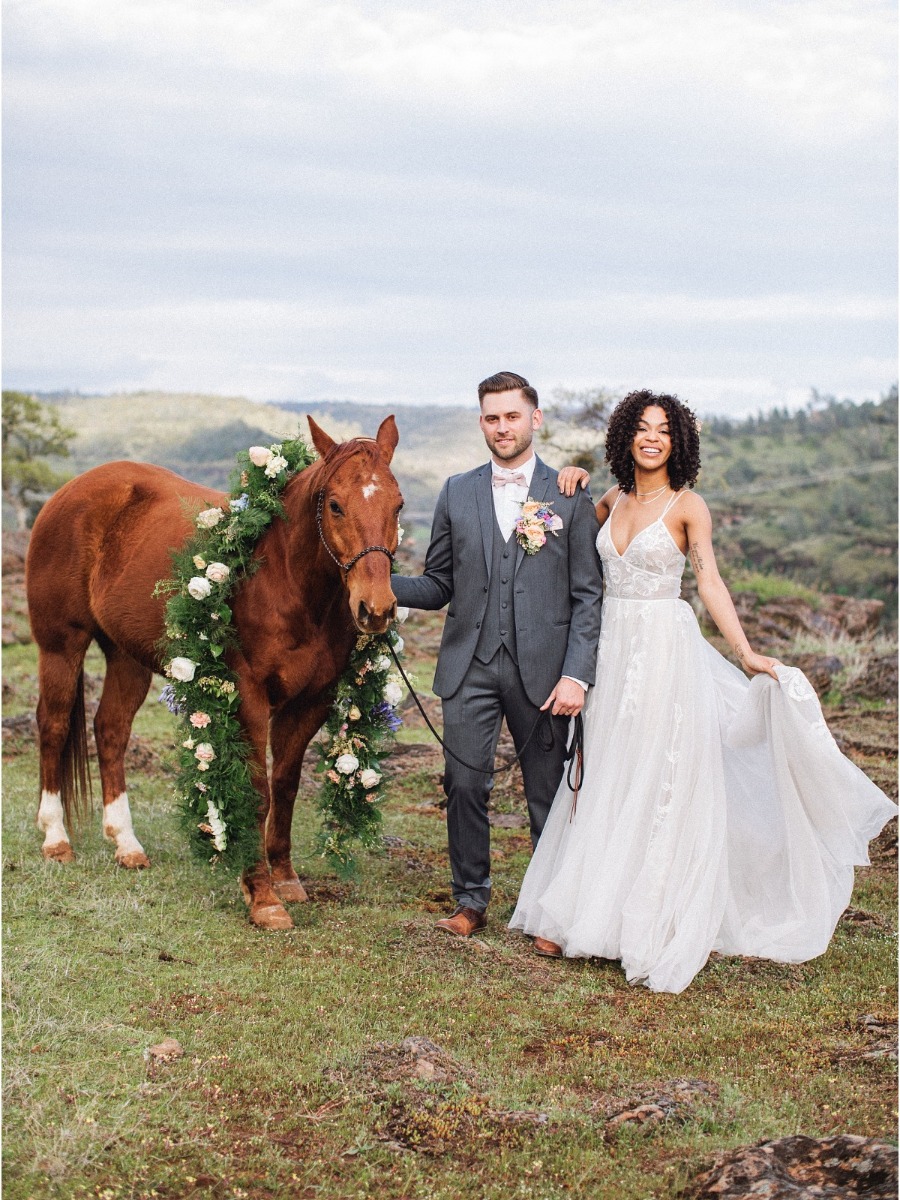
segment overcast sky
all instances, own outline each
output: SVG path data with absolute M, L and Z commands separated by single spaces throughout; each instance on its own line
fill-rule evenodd
M 477 380 L 498 369 L 519 370 L 541 390 L 597 386 L 675 390 L 705 413 L 804 403 L 810 387 L 856 398 L 875 397 L 896 379 L 896 10 L 884 0 L 570 0 L 431 0 L 418 6 L 345 0 L 6 0 L 4 31 L 4 386 L 40 390 L 166 389 L 297 400 L 471 401 Z

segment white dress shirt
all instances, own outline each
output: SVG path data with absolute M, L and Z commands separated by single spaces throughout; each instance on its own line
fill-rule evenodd
M 536 457 L 533 453 L 525 463 L 516 468 L 506 468 L 499 465 L 491 458 L 492 475 L 511 475 L 519 471 L 526 479 L 525 485 L 509 483 L 502 487 L 492 488 L 494 508 L 498 525 L 504 540 L 508 540 L 522 512 L 522 504 L 527 500 L 536 464 Z M 582 681 L 571 676 L 563 676 L 574 680 L 586 691 L 588 686 Z
M 492 475 L 508 476 L 518 472 L 524 475 L 526 482 L 524 486 L 508 482 L 504 487 L 492 488 L 495 514 L 504 541 L 508 540 L 522 512 L 522 505 L 527 499 L 537 459 L 533 453 L 527 462 L 514 469 L 502 467 L 491 458 Z

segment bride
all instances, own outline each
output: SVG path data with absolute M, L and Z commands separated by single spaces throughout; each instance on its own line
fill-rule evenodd
M 752 650 L 715 563 L 709 509 L 693 489 L 700 465 L 698 426 L 691 410 L 674 397 L 639 390 L 621 401 L 608 424 L 607 460 L 618 483 L 597 503 L 605 592 L 596 679 L 584 710 L 584 780 L 575 795 L 563 780 L 526 876 L 509 926 L 535 936 L 535 950 L 543 955 L 620 959 L 629 981 L 657 991 L 682 992 L 713 952 L 799 962 L 823 954 L 853 890 L 853 866 L 868 863 L 867 845 L 897 809 L 865 775 L 840 753 L 826 726 L 814 691 L 802 673 Z M 690 605 L 679 598 L 682 570 L 689 553 L 702 600 L 751 681 L 705 642 Z

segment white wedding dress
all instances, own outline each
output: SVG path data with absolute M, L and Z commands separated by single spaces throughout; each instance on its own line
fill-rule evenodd
M 838 748 L 826 725 L 814 690 L 799 669 L 777 667 L 778 682 L 763 674 L 749 680 L 705 641 L 690 605 L 678 597 L 685 560 L 661 517 L 637 534 L 621 556 L 611 540 L 611 515 L 597 537 L 606 586 L 595 684 L 584 708 L 584 779 L 575 804 L 564 778 L 523 883 L 510 927 L 560 943 L 566 956 L 621 960 L 628 980 L 656 991 L 682 992 L 713 951 L 796 963 L 823 954 L 852 893 L 854 865 L 868 864 L 867 844 L 898 809 Z

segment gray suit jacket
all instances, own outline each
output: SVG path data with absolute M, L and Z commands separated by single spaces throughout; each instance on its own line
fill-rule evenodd
M 601 570 L 595 546 L 598 524 L 590 497 L 580 489 L 569 499 L 556 488 L 557 472 L 537 458 L 528 498 L 553 502 L 553 511 L 562 518 L 563 528 L 532 556 L 517 546 L 514 605 L 519 669 L 528 698 L 538 706 L 542 705 L 563 674 L 594 683 L 602 591 Z M 490 462 L 479 468 L 447 479 L 437 501 L 423 576 L 392 576 L 392 587 L 400 605 L 424 609 L 439 609 L 449 603 L 433 689 L 441 698 L 453 695 L 461 685 L 474 654 L 486 608 L 495 516 Z

